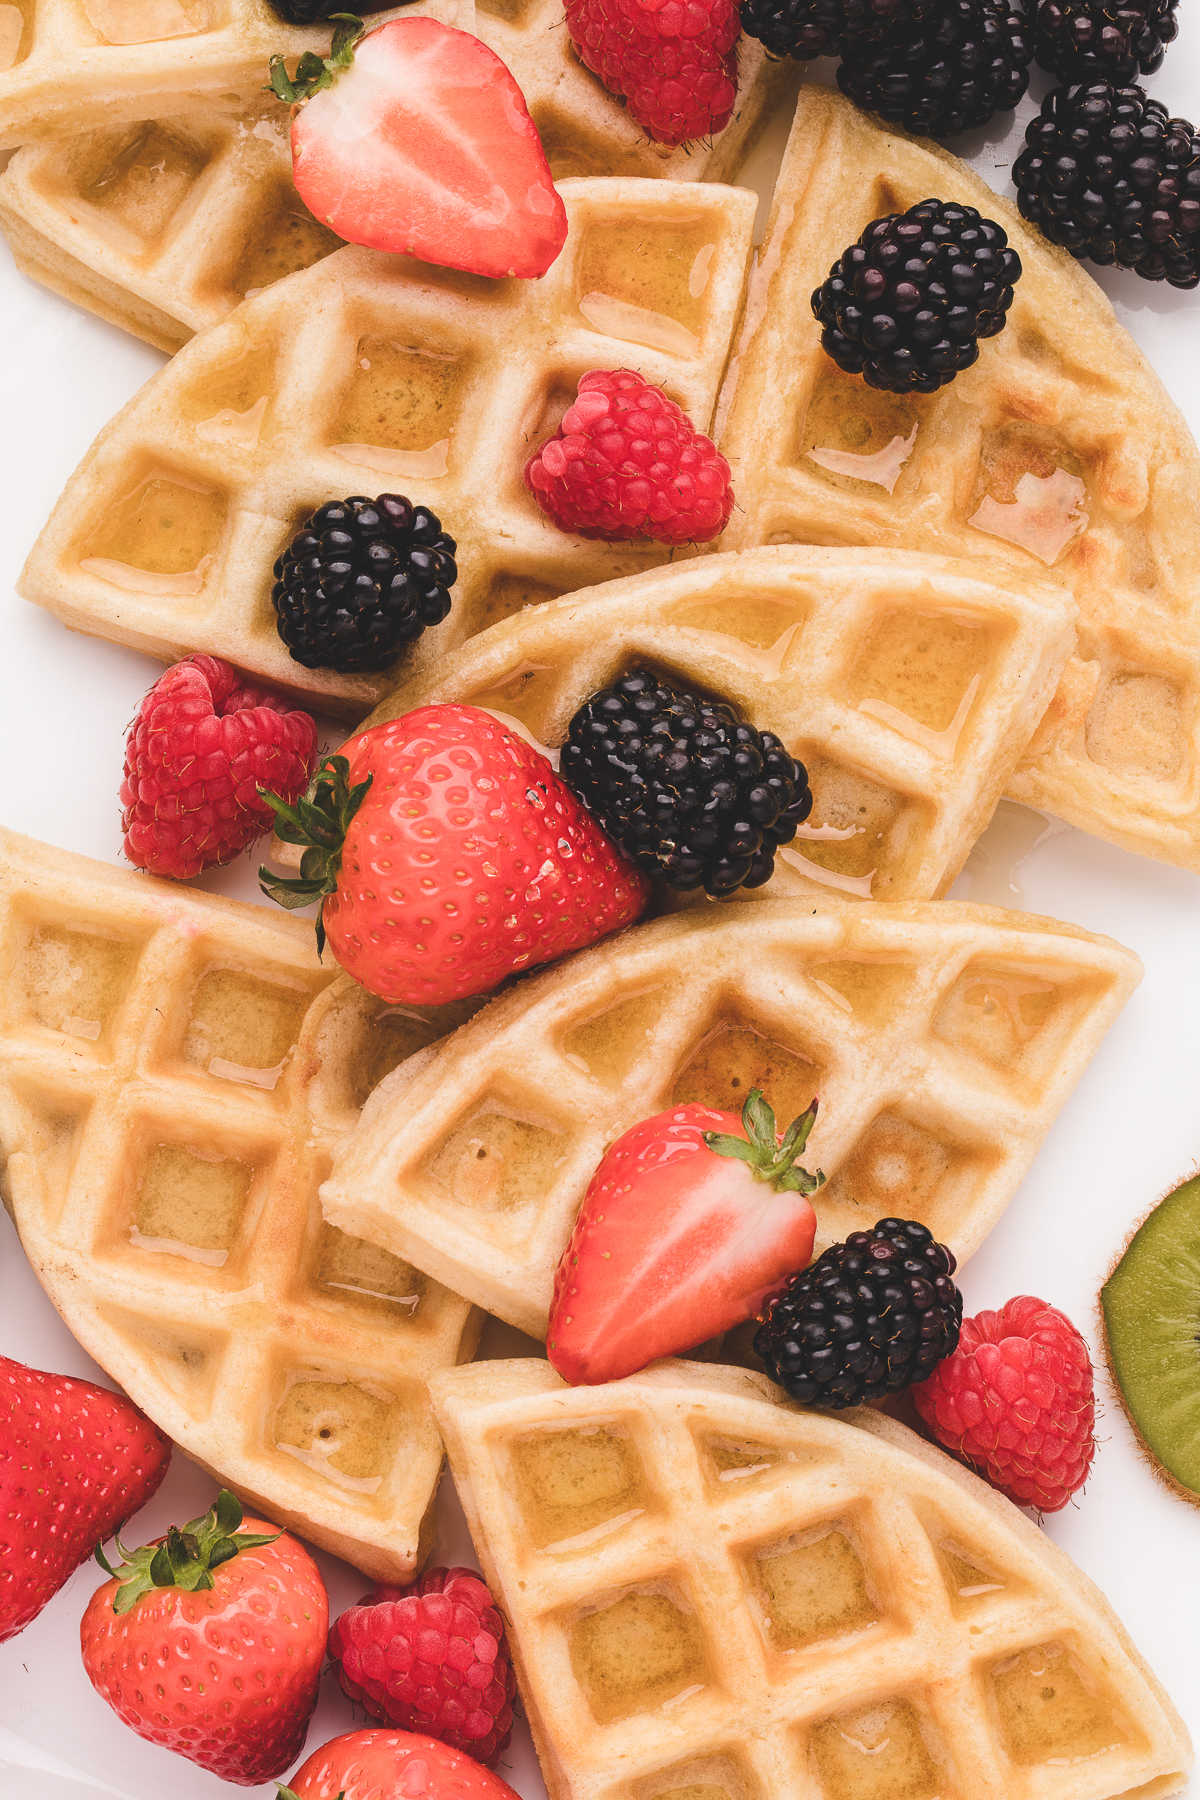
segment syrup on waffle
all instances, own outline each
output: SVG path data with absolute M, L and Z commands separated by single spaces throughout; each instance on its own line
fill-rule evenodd
M 406 1579 L 422 1557 L 443 1452 L 428 1402 L 428 1376 L 473 1352 L 479 1321 L 466 1303 L 395 1258 L 323 1222 L 316 1192 L 374 1081 L 464 1015 L 388 1009 L 317 963 L 310 922 L 127 873 L 5 833 L 0 834 L 0 1142 L 6 1161 L 5 1194 L 29 1259 L 73 1335 L 179 1445 L 261 1510 L 381 1579 Z
M 479 630 L 529 604 L 667 559 L 666 546 L 587 543 L 556 530 L 524 489 L 523 462 L 555 428 L 587 369 L 630 366 L 663 387 L 706 430 L 741 300 L 755 206 L 753 194 L 717 185 L 599 178 L 563 184 L 571 228 L 567 247 L 543 280 L 496 282 L 349 248 L 262 292 L 185 347 L 102 433 L 64 492 L 25 569 L 22 591 L 74 625 L 168 658 L 199 648 L 318 703 L 361 715 L 394 684 L 395 676 L 347 677 L 301 668 L 280 643 L 270 602 L 271 567 L 304 516 L 324 500 L 397 489 L 431 507 L 460 544 L 459 575 L 450 619 L 421 640 L 412 666 L 420 667 Z
M 1080 610 L 1078 653 L 1009 793 L 1134 850 L 1200 869 L 1200 457 L 1179 413 L 1092 279 L 1065 253 L 1050 246 L 963 164 L 942 150 L 884 130 L 838 95 L 807 86 L 801 92 L 766 236 L 753 273 L 742 330 L 718 410 L 717 439 L 731 462 L 739 504 L 724 542 L 731 546 L 783 541 L 904 546 L 966 556 L 1000 556 L 1023 574 L 1051 575 L 1073 588 Z M 982 345 L 978 363 L 934 396 L 878 394 L 824 354 L 809 297 L 869 221 L 932 196 L 969 203 L 1004 226 L 1025 268 L 1005 331 Z
M 624 1382 L 566 1389 L 544 1362 L 481 1363 L 436 1377 L 433 1389 L 454 1475 L 483 1568 L 509 1620 L 517 1672 L 551 1800 L 1032 1800 L 1162 1800 L 1184 1788 L 1193 1755 L 1183 1723 L 1098 1590 L 1016 1507 L 891 1418 L 867 1409 L 832 1416 L 791 1408 L 763 1376 L 683 1362 L 663 1363 Z
M 1138 959 L 1112 942 L 1076 928 L 968 904 L 759 903 L 707 908 L 634 928 L 517 985 L 439 1046 L 401 1089 L 381 1083 L 340 1153 L 321 1196 L 326 1217 L 339 1228 L 390 1250 L 531 1335 L 544 1336 L 555 1271 L 589 1180 L 605 1149 L 629 1126 L 672 1105 L 696 1100 L 738 1111 L 751 1087 L 760 1085 L 781 1120 L 791 1120 L 818 1094 L 822 1105 L 807 1160 L 830 1178 L 815 1197 L 818 1249 L 888 1215 L 917 1216 L 964 1261 L 996 1224 L 1062 1105 L 1140 976 Z

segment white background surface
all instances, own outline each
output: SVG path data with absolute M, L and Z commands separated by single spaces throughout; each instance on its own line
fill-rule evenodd
M 1136 859 L 1015 807 L 1004 806 L 955 894 L 1057 916 L 1111 934 L 1140 952 L 1147 978 L 1088 1072 L 1012 1206 L 964 1277 L 968 1312 L 1031 1292 L 1066 1309 L 1095 1345 L 1097 1290 L 1134 1222 L 1196 1163 L 1200 1146 L 1200 877 Z M 0 247 L 0 468 L 0 755 L 3 823 L 84 854 L 119 861 L 119 786 L 124 731 L 157 668 L 139 656 L 77 635 L 15 598 L 13 587 L 22 559 L 75 463 L 98 431 L 162 361 L 157 353 L 24 281 Z M 214 1800 L 235 1791 L 184 1761 L 140 1742 L 94 1695 L 79 1663 L 77 1623 L 100 1572 L 85 1566 L 25 1633 L 0 1649 L 0 1800 Z M 1083 1499 L 1044 1527 L 1104 1589 L 1200 1741 L 1200 1513 L 1163 1489 L 1140 1459 L 1105 1374 L 1100 1373 L 1100 1454 Z M 1103 280 L 1120 313 L 1200 434 L 1200 298 L 1120 275 Z M 96 1375 L 29 1273 L 6 1217 L 0 1212 L 0 1352 L 60 1372 Z M 1200 21 L 1185 3 L 1182 38 L 1149 86 L 1175 112 L 1200 113 Z M 208 1505 L 212 1484 L 177 1454 L 163 1490 L 138 1521 L 135 1542 Z M 1027 99 L 1013 128 L 977 134 L 957 146 L 993 185 L 1008 193 L 1011 161 L 1033 103 Z M 328 1675 L 309 1748 L 358 1723 Z M 544 1793 L 522 1728 L 501 1771 L 530 1800 Z M 437 1561 L 473 1560 L 446 1482 Z M 354 1572 L 323 1557 L 335 1613 L 367 1585 Z M 248 861 L 204 884 L 256 898 Z M 771 145 L 753 170 L 769 171 Z

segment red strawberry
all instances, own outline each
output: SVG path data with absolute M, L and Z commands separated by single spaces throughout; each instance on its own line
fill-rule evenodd
M 483 1579 L 469 1568 L 431 1569 L 410 1587 L 380 1586 L 342 1614 L 330 1632 L 328 1651 L 345 1694 L 381 1722 L 423 1731 L 491 1766 L 510 1740 L 515 1680 L 501 1616 Z
M 368 990 L 391 1003 L 436 1004 L 485 992 L 515 972 L 584 946 L 637 918 L 647 904 L 648 884 L 613 845 L 539 752 L 485 711 L 450 704 L 425 707 L 362 732 L 321 766 L 313 796 L 293 808 L 270 794 L 284 840 L 307 845 L 299 881 L 260 872 L 263 890 L 288 908 L 319 901 L 318 944 L 327 937 L 337 961 Z
M 125 1398 L 85 1381 L 42 1372 L 0 1356 L 0 1643 L 23 1631 L 100 1540 L 109 1536 L 148 1501 L 160 1484 L 171 1456 L 169 1440 Z
M 291 130 L 294 184 L 310 211 L 346 241 L 492 277 L 544 275 L 563 247 L 567 231 L 566 214 L 521 91 L 506 66 L 478 38 L 427 17 L 392 19 L 364 36 L 360 20 L 338 26 L 328 60 L 307 54 L 290 80 L 279 57 L 271 60 L 271 83 L 278 98 L 297 107 Z
M 244 1516 L 235 1496 L 223 1489 L 209 1514 L 130 1554 L 115 1572 L 99 1550 L 96 1557 L 113 1577 L 94 1594 L 80 1625 L 84 1667 L 95 1689 L 133 1730 L 153 1744 L 175 1751 L 228 1782 L 249 1786 L 278 1776 L 300 1752 L 316 1698 L 328 1627 L 328 1602 L 322 1579 L 310 1555 L 294 1537 Z
M 171 666 L 147 693 L 127 737 L 122 799 L 125 855 L 138 867 L 156 875 L 189 880 L 211 865 L 227 862 L 271 826 L 271 814 L 258 793 L 264 785 L 293 799 L 303 792 L 310 777 L 317 747 L 316 723 L 281 696 L 246 682 L 228 663 L 199 654 Z
M 463 1753 L 433 1739 L 399 1730 L 368 1729 L 339 1736 L 311 1755 L 286 1788 L 280 1789 L 279 1800 L 520 1800 L 509 1785 Z
M 818 1112 L 816 1100 L 779 1141 L 773 1113 L 758 1089 L 753 1089 L 739 1117 L 699 1104 L 686 1104 L 636 1125 L 609 1147 L 591 1180 L 570 1241 L 558 1267 L 547 1336 L 549 1360 L 566 1381 L 593 1384 L 621 1378 L 662 1357 L 680 1353 L 754 1315 L 769 1294 L 811 1259 L 817 1218 L 807 1197 L 825 1180 L 796 1166 Z
M 565 0 L 566 25 L 580 58 L 612 92 L 626 98 L 630 114 L 654 139 L 671 145 L 711 137 L 728 123 L 737 97 L 736 44 L 742 28 L 737 0 Z

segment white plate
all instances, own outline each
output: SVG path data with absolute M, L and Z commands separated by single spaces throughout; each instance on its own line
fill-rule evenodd
M 1017 1292 L 1035 1293 L 1064 1308 L 1095 1344 L 1098 1287 L 1135 1221 L 1192 1166 L 1200 1151 L 1196 1072 L 1200 1062 L 1200 878 L 1134 858 L 1006 804 L 955 893 L 1060 917 L 1113 935 L 1143 955 L 1147 977 L 1058 1122 L 1028 1180 L 964 1279 L 968 1311 L 999 1304 Z M 124 730 L 156 670 L 147 659 L 68 632 L 11 593 L 21 561 L 75 463 L 98 431 L 162 360 L 157 354 L 23 280 L 0 251 L 0 317 L 5 323 L 0 378 L 0 606 L 0 764 L 4 771 L 3 823 L 84 854 L 119 860 L 118 791 Z M 79 1663 L 78 1620 L 99 1574 L 85 1567 L 27 1631 L 0 1650 L 0 1797 L 7 1800 L 210 1800 L 239 1791 L 134 1737 L 94 1695 Z M 1083 1498 L 1044 1527 L 1103 1588 L 1200 1740 L 1200 1611 L 1194 1603 L 1200 1541 L 1200 1514 L 1162 1488 L 1142 1461 L 1105 1376 L 1101 1374 L 1100 1454 Z M 1122 275 L 1104 280 L 1121 314 L 1200 433 L 1200 293 L 1184 295 Z M 65 1373 L 96 1375 L 39 1289 L 5 1220 L 0 1217 L 0 1352 Z M 1200 22 L 1184 9 L 1182 36 L 1150 89 L 1180 113 L 1200 112 Z M 138 1521 L 145 1536 L 205 1506 L 212 1484 L 178 1455 L 161 1493 Z M 1013 129 L 968 139 L 969 158 L 991 184 L 1009 192 L 1011 163 L 1033 103 L 1027 100 Z M 439 1560 L 473 1560 L 448 1481 L 440 1505 Z M 502 1771 L 526 1800 L 545 1796 L 523 1729 Z M 357 1723 L 328 1676 L 309 1747 Z M 335 1610 L 366 1585 L 352 1570 L 322 1557 Z M 203 883 L 250 899 L 257 896 L 248 862 Z

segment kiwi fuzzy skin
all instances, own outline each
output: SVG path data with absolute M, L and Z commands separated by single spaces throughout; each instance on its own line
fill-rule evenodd
M 1114 1364 L 1102 1297 L 1104 1289 L 1127 1253 L 1133 1240 L 1152 1215 L 1183 1186 L 1200 1177 L 1200 1163 L 1173 1185 L 1142 1213 L 1130 1228 L 1120 1249 L 1110 1263 L 1097 1296 L 1096 1309 L 1098 1336 L 1105 1368 L 1137 1447 L 1141 1458 L 1160 1485 L 1193 1507 L 1200 1508 L 1200 1493 L 1185 1486 L 1168 1470 L 1145 1440 L 1128 1404 Z

